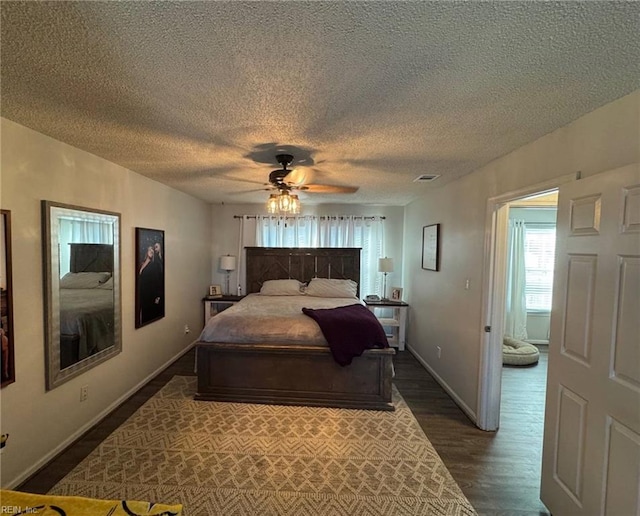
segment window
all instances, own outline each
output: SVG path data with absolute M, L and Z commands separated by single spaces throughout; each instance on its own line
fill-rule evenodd
M 113 234 L 112 223 L 111 219 L 105 220 L 101 214 L 89 213 L 86 218 L 80 219 L 69 216 L 59 216 L 59 242 L 60 264 L 60 278 L 70 271 L 71 243 L 96 243 L 113 244 Z
M 547 225 L 525 224 L 525 287 L 526 309 L 530 311 L 551 311 L 556 230 L 555 226 Z

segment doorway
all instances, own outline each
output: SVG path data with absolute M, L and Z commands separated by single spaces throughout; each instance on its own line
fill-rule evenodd
M 504 335 L 537 346 L 543 352 L 548 350 L 553 286 L 553 273 L 555 249 L 555 234 L 557 211 L 557 190 L 512 201 L 505 205 L 508 210 L 507 249 L 505 280 L 506 284 L 504 321 L 505 319 Z
M 504 331 L 506 323 L 505 312 L 508 231 L 510 206 L 532 198 L 529 202 L 536 203 L 535 198 L 544 199 L 545 194 L 554 194 L 561 185 L 576 179 L 576 173 L 561 176 L 553 180 L 488 199 L 486 222 L 485 243 L 485 272 L 483 284 L 483 297 L 484 331 L 481 340 L 478 399 L 477 426 L 486 431 L 498 431 L 500 420 L 501 386 L 503 362 L 502 349 Z
M 521 492 L 531 500 L 539 499 L 546 396 L 550 311 L 551 313 L 558 183 L 541 185 L 489 200 L 487 221 L 488 235 L 487 254 L 485 264 L 490 267 L 484 283 L 486 323 L 483 354 L 484 362 L 483 373 L 480 377 L 478 424 L 481 429 L 493 431 L 500 429 L 494 441 L 507 455 L 517 457 L 521 468 L 518 472 Z M 511 366 L 503 364 L 502 345 L 506 334 L 536 346 L 540 354 L 536 365 Z M 519 281 L 510 277 L 516 256 L 521 257 Z M 517 225 L 521 233 L 516 241 L 520 252 L 514 253 L 514 235 L 510 235 L 510 229 Z M 538 508 L 540 514 L 549 514 L 541 502 Z M 521 301 L 516 304 L 510 297 L 515 296 Z M 515 308 L 520 309 L 514 322 Z
M 521 457 L 527 466 L 520 473 L 523 486 L 532 498 L 536 498 L 540 486 L 544 428 L 551 308 L 552 308 L 557 209 L 557 190 L 529 196 L 506 203 L 504 209 L 508 210 L 507 239 L 504 277 L 505 287 L 503 335 L 506 341 L 525 353 L 508 356 L 503 361 L 501 376 L 499 436 L 495 441 L 501 444 L 506 453 L 520 454 L 510 444 L 514 441 L 527 450 L 526 457 Z M 539 507 L 541 514 L 546 512 L 543 507 Z

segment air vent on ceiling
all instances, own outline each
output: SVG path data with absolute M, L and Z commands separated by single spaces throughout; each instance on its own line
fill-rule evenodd
M 430 182 L 440 177 L 440 175 L 434 174 L 423 174 L 414 179 L 414 182 Z

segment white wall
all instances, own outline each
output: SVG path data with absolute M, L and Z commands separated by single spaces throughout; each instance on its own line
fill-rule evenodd
M 411 304 L 409 335 L 410 347 L 452 393 L 472 417 L 476 414 L 477 405 L 480 346 L 483 338 L 482 285 L 484 268 L 485 220 L 488 198 L 514 191 L 580 170 L 583 177 L 640 161 L 640 90 L 631 94 L 602 107 L 559 129 L 492 162 L 475 172 L 456 181 L 434 189 L 405 208 L 404 262 L 405 272 L 405 296 Z M 421 227 L 434 223 L 441 223 L 441 272 L 421 270 Z M 436 346 L 442 347 L 441 359 L 437 359 Z M 470 281 L 470 290 L 464 290 L 467 277 Z
M 307 205 L 303 204 L 302 215 L 315 215 L 319 216 L 338 215 L 385 216 L 385 251 L 387 256 L 394 258 L 395 271 L 387 276 L 387 285 L 402 287 L 403 239 L 404 207 L 398 206 L 355 205 L 340 204 Z M 225 285 L 225 276 L 223 271 L 219 270 L 219 257 L 226 254 L 238 255 L 239 241 L 239 219 L 234 219 L 234 215 L 266 215 L 265 204 L 226 204 L 212 205 L 212 230 L 211 235 L 212 249 L 211 278 L 212 284 Z M 238 284 L 238 276 L 236 271 L 231 274 L 230 279 L 231 290 L 234 291 Z
M 16 382 L 1 390 L 1 432 L 10 434 L 7 447 L 1 451 L 1 480 L 3 488 L 14 486 L 59 451 L 107 409 L 185 350 L 197 336 L 197 331 L 202 325 L 202 292 L 210 277 L 210 205 L 97 157 L 6 120 L 1 119 L 1 207 L 12 211 L 13 286 Z M 121 213 L 122 315 L 122 353 L 51 391 L 45 392 L 42 265 L 40 203 L 43 199 Z M 140 329 L 134 329 L 135 227 L 163 229 L 165 234 L 166 294 L 166 317 Z M 89 399 L 80 404 L 79 395 L 81 385 L 89 385 Z M 183 331 L 185 323 L 195 330 L 187 336 Z

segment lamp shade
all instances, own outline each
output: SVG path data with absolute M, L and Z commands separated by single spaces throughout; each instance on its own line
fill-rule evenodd
M 386 258 L 379 258 L 379 262 L 378 271 L 381 272 L 385 273 L 389 273 L 394 271 L 393 259 L 385 257 Z
M 236 269 L 236 256 L 226 255 L 220 258 L 220 269 L 227 271 L 232 271 Z

